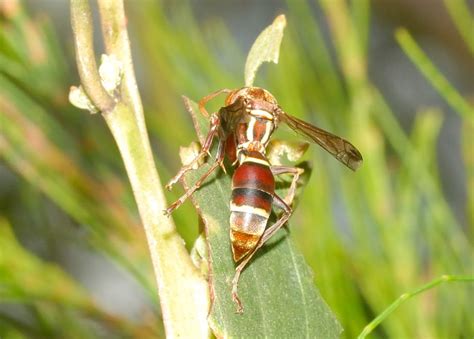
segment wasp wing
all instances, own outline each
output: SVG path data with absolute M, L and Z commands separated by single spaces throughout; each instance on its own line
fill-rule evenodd
M 363 159 L 361 153 L 351 143 L 344 139 L 317 127 L 297 118 L 280 111 L 278 115 L 279 120 L 285 123 L 296 132 L 313 142 L 318 144 L 349 168 L 354 171 L 358 169 L 362 163 Z

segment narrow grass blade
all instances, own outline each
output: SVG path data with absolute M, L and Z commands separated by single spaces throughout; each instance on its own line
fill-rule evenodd
M 398 29 L 396 33 L 396 39 L 406 54 L 422 73 L 437 91 L 447 102 L 451 107 L 463 117 L 472 121 L 474 120 L 474 109 L 452 86 L 449 82 L 434 65 L 431 61 L 425 54 L 406 29 Z
M 471 3 L 471 7 L 470 9 L 466 0 L 444 0 L 443 2 L 451 17 L 453 22 L 461 36 L 463 37 L 464 41 L 472 54 L 474 55 L 474 41 L 473 36 L 474 22 L 474 18 L 472 14 L 472 1 Z
M 412 298 L 419 294 L 424 292 L 437 286 L 447 282 L 474 282 L 474 276 L 464 276 L 448 275 L 444 275 L 412 291 L 403 294 L 389 306 L 378 316 L 370 323 L 367 325 L 358 337 L 360 339 L 366 338 L 366 336 L 372 332 L 379 324 L 398 308 L 402 304 L 407 300 Z

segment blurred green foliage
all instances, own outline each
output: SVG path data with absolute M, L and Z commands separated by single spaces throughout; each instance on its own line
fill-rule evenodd
M 292 219 L 291 235 L 314 271 L 316 284 L 344 327 L 344 336 L 351 338 L 360 333 L 363 327 L 401 294 L 444 274 L 473 275 L 474 180 L 472 143 L 473 109 L 449 84 L 431 76 L 437 68 L 419 58 L 421 50 L 405 30 L 399 38 L 403 48 L 420 70 L 459 114 L 463 124 L 463 148 L 468 186 L 468 227 L 462 227 L 454 217 L 441 188 L 436 162 L 436 144 L 444 113 L 437 108 L 419 110 L 409 135 L 404 132 L 380 93 L 367 76 L 370 13 L 369 0 L 347 2 L 324 0 L 319 3 L 329 26 L 337 59 L 332 58 L 318 22 L 306 1 L 288 1 L 287 28 L 278 65 L 266 65 L 255 83 L 272 92 L 285 110 L 345 137 L 358 146 L 364 156 L 364 165 L 355 175 L 315 147 L 309 158 L 314 162 L 314 171 Z M 68 337 L 98 336 L 104 332 L 119 335 L 160 336 L 159 310 L 139 323 L 130 323 L 99 309 L 86 291 L 58 267 L 26 251 L 16 240 L 9 225 L 18 234 L 35 233 L 38 239 L 55 238 L 53 231 L 74 224 L 82 230 L 81 237 L 55 240 L 86 247 L 104 254 L 135 276 L 158 310 L 147 247 L 118 152 L 100 116 L 90 116 L 71 107 L 66 100 L 69 87 L 74 82 L 73 55 L 62 49 L 50 22 L 45 16 L 32 18 L 14 1 L 1 2 L 0 41 L 0 154 L 2 161 L 18 175 L 1 207 L 0 235 L 0 337 L 32 336 L 59 337 L 67 327 Z M 190 119 L 182 105 L 180 94 L 197 99 L 219 88 L 235 88 L 242 85 L 245 55 L 223 22 L 215 18 L 198 24 L 187 2 L 173 2 L 173 6 L 164 6 L 158 2 L 127 2 L 133 49 L 139 56 L 137 66 L 148 126 L 162 179 L 168 179 L 178 168 L 177 148 L 196 139 Z M 375 330 L 374 337 L 406 338 L 411 337 L 473 337 L 472 311 L 473 285 L 450 284 L 431 290 L 404 304 Z M 173 215 L 180 231 L 190 247 L 197 234 L 196 214 L 188 202 Z M 1 305 L 21 305 L 28 316 L 16 318 L 1 311 Z M 450 3 L 450 11 L 457 23 L 459 11 Z M 169 194 L 170 202 L 181 192 Z

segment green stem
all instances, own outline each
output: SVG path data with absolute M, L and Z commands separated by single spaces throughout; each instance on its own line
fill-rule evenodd
M 71 0 L 71 22 L 74 35 L 74 39 L 76 54 L 76 61 L 81 82 L 82 87 L 96 107 L 103 112 L 107 112 L 115 105 L 113 100 L 102 86 L 96 63 L 93 47 L 93 24 L 88 0 Z
M 184 246 L 184 242 L 177 232 L 172 219 L 165 217 L 163 212 L 167 206 L 160 179 L 156 170 L 145 124 L 142 106 L 135 79 L 126 24 L 126 20 L 122 1 L 112 0 L 98 0 L 106 52 L 116 57 L 123 65 L 123 76 L 120 88 L 118 101 L 111 110 L 102 113 L 116 141 L 128 175 L 146 234 L 156 278 L 166 333 L 168 337 L 209 337 L 209 328 L 207 322 L 209 299 L 207 283 L 194 266 Z M 81 53 L 80 43 L 88 38 L 77 37 L 83 30 L 75 30 L 77 49 L 77 53 Z M 72 0 L 70 5 L 85 8 L 82 0 Z M 85 80 L 98 81 L 95 77 Z M 85 74 L 95 73 L 91 71 Z
M 417 295 L 435 287 L 444 283 L 449 282 L 474 282 L 474 276 L 444 275 L 410 292 L 404 293 L 372 321 L 366 326 L 358 337 L 358 339 L 363 339 L 369 334 L 384 320 L 392 313 L 403 303 L 407 300 Z

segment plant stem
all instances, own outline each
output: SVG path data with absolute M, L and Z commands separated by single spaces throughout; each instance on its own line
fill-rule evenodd
M 76 54 L 76 61 L 81 82 L 84 89 L 88 96 L 100 111 L 105 112 L 109 111 L 114 105 L 114 101 L 109 95 L 103 87 L 101 83 L 98 71 L 93 48 L 93 24 L 88 0 L 71 0 L 71 21 L 74 34 L 74 39 Z
M 399 307 L 403 303 L 407 300 L 417 295 L 444 283 L 449 282 L 474 282 L 474 276 L 444 275 L 412 291 L 403 294 L 390 305 L 380 314 L 372 321 L 366 326 L 358 337 L 358 339 L 363 339 L 375 329 L 379 324 Z
M 114 56 L 121 62 L 123 69 L 123 76 L 120 88 L 118 101 L 110 111 L 103 111 L 103 115 L 116 141 L 126 169 L 145 230 L 157 282 L 163 318 L 167 337 L 209 337 L 207 319 L 209 300 L 207 283 L 192 263 L 181 238 L 177 232 L 173 220 L 164 216 L 163 212 L 166 208 L 166 202 L 159 177 L 155 167 L 144 119 L 142 106 L 135 79 L 123 5 L 123 1 L 99 0 L 102 29 L 107 53 Z M 78 54 L 89 53 L 92 39 L 89 7 L 84 4 L 85 0 L 72 0 L 71 4 L 73 8 L 71 12 L 76 26 L 80 25 L 81 18 L 88 18 L 84 24 L 89 25 L 89 29 L 74 29 Z M 82 82 L 94 82 L 95 87 L 99 86 L 100 82 L 91 69 L 83 72 Z M 103 107 L 91 96 L 91 100 L 99 108 Z M 86 67 L 94 67 L 94 63 L 86 63 Z M 87 44 L 83 50 L 81 43 Z M 77 60 L 84 60 L 79 55 Z M 85 66 L 78 62 L 79 67 Z

